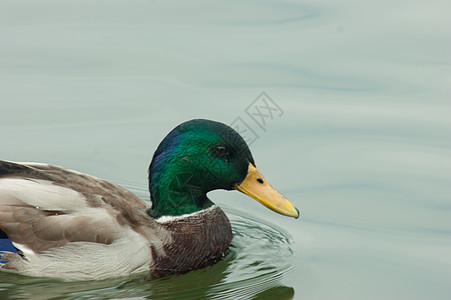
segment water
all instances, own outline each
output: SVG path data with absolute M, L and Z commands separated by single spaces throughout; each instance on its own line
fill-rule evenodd
M 0 157 L 7 160 L 48 162 L 101 177 L 125 186 L 146 200 L 146 170 L 157 144 L 175 125 L 192 118 L 207 118 L 248 127 L 255 159 L 266 178 L 301 209 L 301 218 L 296 220 L 277 215 L 237 192 L 214 191 L 209 195 L 230 216 L 235 236 L 229 257 L 215 266 L 183 275 L 150 282 L 145 276 L 128 277 L 105 281 L 67 282 L 0 273 L 0 297 L 44 299 L 55 297 L 74 299 L 93 298 L 214 299 L 448 299 L 451 294 L 451 177 L 451 122 L 450 116 L 451 82 L 451 25 L 447 13 L 451 7 L 446 1 L 420 2 L 331 2 L 221 1 L 169 2 L 137 1 L 5 1 L 0 4 Z M 259 95 L 263 90 L 278 106 L 271 119 Z M 268 115 L 262 128 L 247 113 L 259 108 Z

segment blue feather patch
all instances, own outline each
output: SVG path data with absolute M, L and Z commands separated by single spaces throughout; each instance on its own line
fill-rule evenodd
M 17 253 L 17 250 L 13 245 L 10 239 L 6 238 L 2 239 L 0 239 L 0 251 L 12 252 Z
M 13 245 L 10 239 L 6 238 L 1 238 L 0 241 L 0 264 L 6 263 L 8 261 L 2 261 L 1 258 L 2 255 L 9 252 L 17 253 L 17 250 Z

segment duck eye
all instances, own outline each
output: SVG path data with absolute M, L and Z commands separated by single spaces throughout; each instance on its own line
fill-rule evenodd
M 221 146 L 217 146 L 213 148 L 213 151 L 216 155 L 221 156 L 228 156 L 229 154 L 229 150 L 226 146 L 220 145 Z

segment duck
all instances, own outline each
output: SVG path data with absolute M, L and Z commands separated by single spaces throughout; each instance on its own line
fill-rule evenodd
M 299 218 L 299 211 L 290 201 L 271 186 L 257 168 L 247 143 L 236 130 L 223 123 L 205 119 L 193 119 L 176 126 L 161 142 L 154 153 L 148 171 L 148 184 L 151 201 L 145 201 L 123 187 L 89 175 L 61 167 L 42 163 L 19 163 L 0 160 L 0 247 L 1 255 L 0 271 L 20 273 L 28 276 L 51 277 L 70 280 L 92 280 L 147 272 L 152 279 L 185 273 L 214 264 L 224 258 L 232 241 L 231 224 L 223 210 L 208 198 L 207 193 L 216 189 L 235 190 L 244 193 L 275 212 L 290 217 Z

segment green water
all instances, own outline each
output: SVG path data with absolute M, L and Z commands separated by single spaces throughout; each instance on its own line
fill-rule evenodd
M 239 126 L 249 140 L 256 163 L 267 179 L 300 209 L 301 217 L 297 220 L 275 214 L 251 199 L 237 192 L 215 191 L 208 196 L 225 210 L 231 220 L 235 236 L 229 257 L 217 265 L 183 275 L 154 281 L 148 281 L 145 275 L 100 281 L 66 282 L 0 272 L 0 298 L 66 299 L 293 299 L 449 299 L 451 295 L 451 105 L 451 25 L 447 13 L 451 8 L 447 1 L 418 2 L 290 1 L 54 1 L 4 1 L 0 4 L 0 158 L 5 160 L 44 162 L 63 166 L 106 179 L 128 188 L 144 199 L 148 199 L 146 173 L 153 152 L 164 136 L 177 124 L 193 118 L 207 118 Z M 264 90 L 266 98 L 258 97 Z

